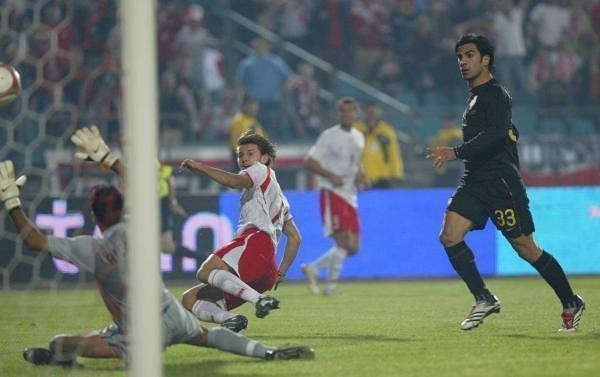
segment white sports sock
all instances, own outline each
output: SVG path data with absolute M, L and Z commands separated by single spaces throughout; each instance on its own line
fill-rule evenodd
M 337 245 L 335 245 L 332 247 L 318 258 L 314 262 L 310 263 L 316 270 L 329 267 L 337 251 Z
M 215 327 L 209 330 L 208 329 L 207 344 L 210 347 L 233 353 L 240 355 L 253 356 L 253 357 L 264 358 L 267 350 L 273 349 L 272 347 L 268 347 L 261 343 L 250 339 L 242 335 L 233 332 L 224 328 Z
M 347 256 L 347 251 L 341 247 L 337 247 L 336 251 L 331 259 L 331 262 L 329 266 L 329 274 L 328 278 L 327 285 L 330 289 L 333 288 L 338 281 L 343 265 L 343 263 Z
M 225 292 L 231 294 L 244 300 L 256 304 L 262 296 L 259 293 L 240 279 L 235 275 L 225 270 L 215 269 L 210 272 L 208 279 L 209 284 L 220 289 Z
M 235 315 L 223 309 L 213 302 L 203 300 L 199 300 L 194 303 L 191 311 L 199 320 L 221 324 L 226 320 L 234 316 Z

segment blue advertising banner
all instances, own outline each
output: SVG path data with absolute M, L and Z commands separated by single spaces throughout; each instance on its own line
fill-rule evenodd
M 442 219 L 445 208 L 452 191 L 447 189 L 433 189 L 429 190 L 375 190 L 359 193 L 359 213 L 361 224 L 361 248 L 357 254 L 347 259 L 342 274 L 342 278 L 366 278 L 433 277 L 454 276 L 455 274 L 438 239 Z M 286 276 L 291 279 L 303 278 L 299 265 L 313 260 L 330 248 L 334 243 L 324 236 L 319 210 L 318 192 L 286 192 L 291 207 L 291 211 L 303 237 L 303 241 L 295 263 Z M 495 247 L 495 228 L 488 227 L 483 231 L 474 232 L 469 235 L 468 242 L 477 253 L 477 258 L 482 274 L 491 275 L 495 273 L 496 260 Z M 220 196 L 220 213 L 231 219 L 232 224 L 236 224 L 238 219 L 239 195 L 235 193 L 227 193 Z M 278 257 L 283 255 L 284 238 L 279 244 Z
M 361 225 L 361 248 L 357 254 L 347 259 L 342 272 L 342 278 L 363 279 L 406 278 L 422 278 L 456 276 L 438 239 L 443 214 L 448 200 L 453 191 L 448 189 L 429 189 L 425 190 L 375 190 L 359 193 L 359 213 Z M 535 238 L 539 245 L 556 257 L 568 274 L 600 274 L 600 187 L 578 187 L 574 188 L 529 188 L 528 193 L 536 227 Z M 185 218 L 175 218 L 174 240 L 192 251 L 204 255 L 230 241 L 236 231 L 239 206 L 239 193 L 229 192 L 213 196 L 191 196 L 179 198 L 189 215 Z M 0 265 L 11 267 L 1 270 L 0 277 L 11 282 L 25 282 L 40 278 L 78 280 L 79 271 L 69 264 L 49 257 L 44 258 L 39 269 L 34 269 L 31 260 L 35 255 L 16 240 L 15 228 L 8 222 L 0 238 L 0 246 L 5 251 L 0 257 Z M 291 205 L 291 211 L 304 239 L 296 260 L 287 275 L 287 279 L 303 279 L 300 266 L 317 258 L 334 244 L 324 235 L 319 211 L 318 192 L 286 192 Z M 482 275 L 527 275 L 536 273 L 533 268 L 519 257 L 489 221 L 485 230 L 472 232 L 467 235 L 467 242 L 473 250 Z M 74 236 L 80 234 L 98 234 L 89 217 L 86 198 L 45 199 L 31 215 L 36 224 L 45 232 L 58 236 Z M 193 280 L 200 259 L 174 257 L 169 254 L 162 254 L 162 271 L 165 278 L 189 278 Z M 282 258 L 285 236 L 278 249 L 278 258 Z
M 529 188 L 530 208 L 532 212 L 536 229 L 534 236 L 538 245 L 550 253 L 559 261 L 566 272 L 573 274 L 591 274 L 600 272 L 600 187 L 586 187 L 568 188 Z M 502 275 L 514 275 L 537 274 L 534 268 L 518 257 L 506 240 L 499 236 L 497 245 L 498 259 L 498 267 L 497 274 Z

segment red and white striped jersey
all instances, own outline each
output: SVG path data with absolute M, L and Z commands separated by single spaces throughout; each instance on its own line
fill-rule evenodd
M 276 177 L 275 171 L 269 167 L 261 163 L 257 163 L 243 170 L 238 174 L 247 174 L 251 179 L 253 183 L 252 188 L 242 190 L 240 205 L 240 215 L 237 233 L 239 235 L 247 229 L 254 227 L 259 229 L 268 233 L 276 246 L 280 239 L 284 223 L 292 218 L 289 204 L 281 189 Z

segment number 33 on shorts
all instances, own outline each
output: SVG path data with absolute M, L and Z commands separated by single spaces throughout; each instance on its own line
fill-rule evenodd
M 507 227 L 512 228 L 516 225 L 517 221 L 515 214 L 515 211 L 511 208 L 506 209 L 499 209 L 494 211 L 495 222 L 498 228 L 503 228 Z

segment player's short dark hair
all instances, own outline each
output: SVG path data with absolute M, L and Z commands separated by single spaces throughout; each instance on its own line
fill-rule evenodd
M 93 188 L 90 198 L 92 213 L 94 214 L 97 223 L 107 227 L 114 225 L 121 221 L 123 215 L 124 205 L 123 195 L 121 193 L 117 188 L 111 185 L 98 185 Z
M 237 146 L 245 145 L 250 144 L 256 144 L 261 154 L 263 155 L 267 154 L 270 158 L 266 165 L 270 165 L 271 163 L 275 161 L 276 155 L 275 146 L 265 137 L 256 133 L 254 130 L 248 130 L 239 137 L 237 141 Z
M 488 54 L 489 58 L 488 70 L 492 73 L 494 72 L 494 56 L 495 48 L 491 41 L 486 37 L 480 34 L 470 33 L 461 36 L 458 40 L 455 45 L 455 52 L 458 52 L 458 48 L 463 45 L 467 44 L 472 43 L 476 46 L 482 57 Z
M 339 109 L 341 105 L 346 104 L 352 104 L 357 111 L 359 110 L 359 106 L 357 101 L 354 98 L 347 96 L 339 99 L 336 104 L 336 109 Z

